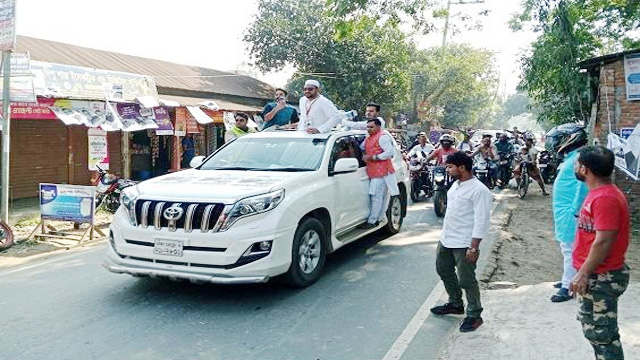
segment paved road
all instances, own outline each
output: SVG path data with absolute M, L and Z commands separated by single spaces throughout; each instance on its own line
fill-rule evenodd
M 435 216 L 430 201 L 411 206 L 401 233 L 391 238 L 368 237 L 329 256 L 324 276 L 313 286 L 300 290 L 292 290 L 275 285 L 229 286 L 198 285 L 160 280 L 142 279 L 109 273 L 100 267 L 104 246 L 0 272 L 0 327 L 5 335 L 0 350 L 0 359 L 261 359 L 435 359 L 442 341 L 460 319 L 428 317 L 424 322 L 424 303 L 439 282 L 434 269 L 435 251 L 441 223 Z

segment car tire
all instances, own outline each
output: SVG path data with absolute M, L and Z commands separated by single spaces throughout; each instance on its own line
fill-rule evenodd
M 314 283 L 321 275 L 325 262 L 327 250 L 326 232 L 321 222 L 314 218 L 310 217 L 304 219 L 299 225 L 295 233 L 292 246 L 291 263 L 289 270 L 283 277 L 284 283 L 291 287 L 300 288 L 306 287 Z
M 386 213 L 387 223 L 383 229 L 384 233 L 389 235 L 393 235 L 397 234 L 400 230 L 404 219 L 403 215 L 403 204 L 400 196 L 391 196 L 389 202 Z

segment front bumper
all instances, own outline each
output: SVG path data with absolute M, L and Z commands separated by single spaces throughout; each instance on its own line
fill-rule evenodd
M 186 233 L 178 231 L 172 233 L 165 228 L 157 230 L 152 227 L 144 228 L 130 224 L 124 211 L 117 211 L 110 228 L 110 239 L 106 258 L 102 266 L 110 272 L 142 276 L 187 280 L 198 283 L 204 282 L 222 284 L 261 283 L 267 282 L 271 278 L 284 273 L 289 269 L 292 254 L 291 249 L 296 226 L 278 228 L 275 219 L 276 213 L 266 213 L 244 224 L 240 221 L 227 231 L 215 233 L 211 232 L 203 233 L 196 231 Z M 154 239 L 169 239 L 181 241 L 185 246 L 181 256 L 162 255 L 154 253 Z M 246 256 L 247 252 L 254 244 L 271 240 L 271 249 L 266 254 Z

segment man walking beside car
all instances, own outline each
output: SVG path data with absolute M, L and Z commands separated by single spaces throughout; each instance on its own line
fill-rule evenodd
M 399 190 L 395 176 L 395 171 L 392 161 L 395 152 L 395 148 L 393 140 L 389 133 L 381 129 L 381 123 L 378 118 L 368 120 L 367 125 L 367 130 L 369 135 L 361 145 L 361 149 L 364 150 L 363 160 L 367 164 L 366 168 L 367 174 L 370 179 L 369 191 L 370 199 L 370 213 L 367 222 L 359 228 L 370 229 L 376 227 L 381 219 L 385 216 L 388 200 L 388 195 L 393 196 L 399 196 Z
M 584 336 L 591 344 L 597 360 L 624 359 L 617 322 L 618 314 L 618 299 L 625 291 L 629 282 L 629 269 L 625 263 L 625 255 L 629 245 L 630 221 L 628 204 L 625 195 L 610 181 L 615 164 L 615 158 L 613 152 L 601 146 L 591 146 L 581 149 L 575 167 L 575 176 L 586 183 L 589 192 L 582 205 L 578 221 L 578 227 L 573 254 L 573 264 L 577 271 L 570 285 L 570 290 L 578 295 L 579 309 L 577 318 L 581 323 Z
M 492 201 L 492 194 L 486 186 L 472 175 L 473 162 L 471 157 L 460 151 L 448 156 L 446 160 L 447 171 L 456 181 L 447 192 L 448 204 L 436 253 L 436 270 L 443 282 L 449 298 L 447 303 L 432 308 L 431 312 L 436 315 L 459 314 L 465 314 L 465 309 L 462 297 L 462 289 L 464 289 L 467 301 L 466 316 L 458 329 L 462 332 L 468 332 L 476 330 L 483 322 L 481 316 L 482 310 L 479 287 L 475 274 L 476 264 L 479 257 L 479 247 L 481 240 L 485 237 L 490 225 L 490 209 Z
M 304 87 L 304 96 L 300 99 L 299 103 L 301 114 L 297 129 L 311 134 L 326 133 L 340 123 L 337 107 L 327 98 L 320 94 L 320 83 L 316 80 L 306 80 Z

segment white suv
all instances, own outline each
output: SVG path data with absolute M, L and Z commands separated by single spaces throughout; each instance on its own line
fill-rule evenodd
M 265 282 L 278 275 L 294 286 L 307 286 L 319 278 L 327 254 L 372 232 L 380 230 L 393 234 L 400 230 L 407 206 L 408 172 L 400 151 L 396 151 L 394 164 L 401 195 L 390 198 L 386 218 L 374 229 L 359 229 L 369 215 L 368 178 L 359 145 L 365 138 L 365 131 L 346 131 L 312 135 L 296 131 L 270 131 L 245 136 L 226 145 L 207 158 L 194 158 L 195 168 L 152 179 L 126 189 L 110 227 L 108 255 L 103 267 L 115 273 L 189 280 L 194 282 L 237 283 Z

